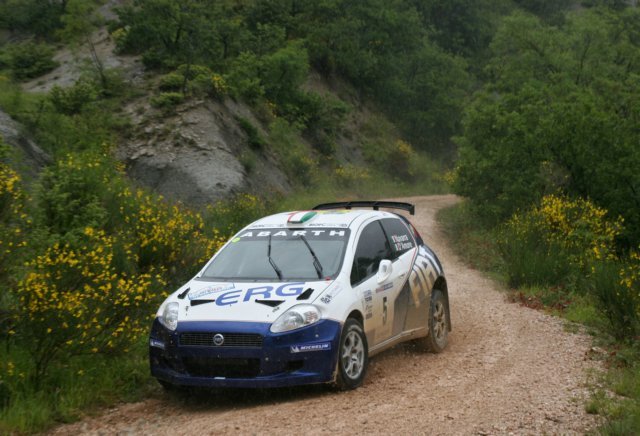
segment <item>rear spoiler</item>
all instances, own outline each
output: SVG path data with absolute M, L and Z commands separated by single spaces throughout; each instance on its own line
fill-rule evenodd
M 413 216 L 415 213 L 415 207 L 413 204 L 400 202 L 386 201 L 350 201 L 348 202 L 344 202 L 326 203 L 315 206 L 312 210 L 346 209 L 350 209 L 354 207 L 365 208 L 372 208 L 375 210 L 379 210 L 379 208 L 401 209 L 407 211 Z

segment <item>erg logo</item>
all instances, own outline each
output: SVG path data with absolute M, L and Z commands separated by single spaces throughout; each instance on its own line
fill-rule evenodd
M 243 290 L 233 290 L 222 293 L 215 299 L 215 304 L 218 306 L 226 306 L 235 304 L 241 302 L 248 302 L 257 298 L 268 299 L 272 298 L 272 295 L 276 297 L 290 297 L 300 295 L 304 290 L 305 282 L 299 282 L 295 283 L 287 283 L 276 287 L 268 285 L 260 286 Z

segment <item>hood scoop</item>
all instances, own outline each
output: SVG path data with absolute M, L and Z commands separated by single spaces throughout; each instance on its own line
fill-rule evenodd
M 285 300 L 264 300 L 256 299 L 255 302 L 261 304 L 271 307 L 276 307 L 285 302 Z
M 184 299 L 186 295 L 187 295 L 190 290 L 189 286 L 188 288 L 181 293 L 176 297 L 179 299 Z
M 190 305 L 192 306 L 196 306 L 204 304 L 216 302 L 215 301 L 214 299 L 198 299 L 196 300 L 190 300 Z
M 314 291 L 314 289 L 310 288 L 308 288 L 295 299 L 297 300 L 306 300 L 310 298 Z

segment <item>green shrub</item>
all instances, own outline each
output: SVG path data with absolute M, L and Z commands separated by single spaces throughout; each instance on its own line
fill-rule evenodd
M 255 150 L 259 150 L 264 148 L 266 141 L 262 136 L 259 131 L 248 119 L 241 117 L 237 117 L 236 120 L 240 128 L 244 131 L 247 136 L 247 141 L 250 147 Z
M 559 245 L 545 241 L 539 234 L 532 230 L 521 233 L 512 228 L 506 228 L 502 234 L 501 242 L 499 246 L 504 262 L 508 279 L 508 285 L 514 288 L 525 286 L 553 286 L 563 284 L 573 280 L 579 269 L 570 263 L 566 254 Z M 531 226 L 535 223 L 523 223 L 524 226 Z
M 175 107 L 180 104 L 184 101 L 184 95 L 180 92 L 161 92 L 159 95 L 155 96 L 151 99 L 151 104 L 155 107 L 167 110 Z
M 306 132 L 315 148 L 322 154 L 329 157 L 335 153 L 335 139 L 342 129 L 342 127 L 349 110 L 349 106 L 337 98 L 325 97 L 316 93 L 309 92 L 307 93 L 299 93 L 295 99 L 295 103 L 291 104 L 285 106 L 285 112 L 290 111 L 284 115 L 293 120 L 304 124 Z
M 572 200 L 564 196 L 550 195 L 543 197 L 539 205 L 524 213 L 515 214 L 504 226 L 500 245 L 506 265 L 509 282 L 512 286 L 544 284 L 553 285 L 572 283 L 589 275 L 590 269 L 594 262 L 605 259 L 615 259 L 615 241 L 622 231 L 622 219 L 612 220 L 608 218 L 606 210 L 599 208 L 588 200 L 580 199 Z
M 165 91 L 181 91 L 185 82 L 184 75 L 174 72 L 161 76 L 160 81 L 158 86 L 160 90 Z
M 241 98 L 250 103 L 255 103 L 264 96 L 265 90 L 260 78 L 259 73 L 261 66 L 261 61 L 255 54 L 248 52 L 244 52 L 232 61 L 228 72 L 224 78 L 229 87 L 230 93 L 237 98 Z
M 318 164 L 310 149 L 303 144 L 299 139 L 300 131 L 300 126 L 293 125 L 281 118 L 274 121 L 270 126 L 269 139 L 279 159 L 286 174 L 295 182 L 301 183 L 304 186 L 310 186 L 316 176 Z
M 223 234 L 233 235 L 245 226 L 259 218 L 263 217 L 271 212 L 271 204 L 263 199 L 251 194 L 239 194 L 230 199 L 218 201 L 215 205 L 207 207 L 207 212 L 205 218 L 205 223 L 209 226 L 213 226 L 221 230 Z
M 11 70 L 14 77 L 19 80 L 24 80 L 38 77 L 50 71 L 59 65 L 53 59 L 54 49 L 46 44 L 33 43 L 31 40 L 23 43 L 9 45 L 6 47 L 2 56 L 4 62 Z
M 73 86 L 67 88 L 63 88 L 57 85 L 52 88 L 49 94 L 49 99 L 57 112 L 67 115 L 74 115 L 80 113 L 85 106 L 95 101 L 98 97 L 98 91 L 93 84 L 85 80 L 77 81 Z

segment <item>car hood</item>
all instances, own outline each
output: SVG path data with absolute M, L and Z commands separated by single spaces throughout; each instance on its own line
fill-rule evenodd
M 194 279 L 173 295 L 168 301 L 176 301 L 180 304 L 178 322 L 195 321 L 220 321 L 261 322 L 272 323 L 283 313 L 296 304 L 312 303 L 333 281 L 328 280 L 309 282 L 277 282 L 251 283 L 210 282 Z

